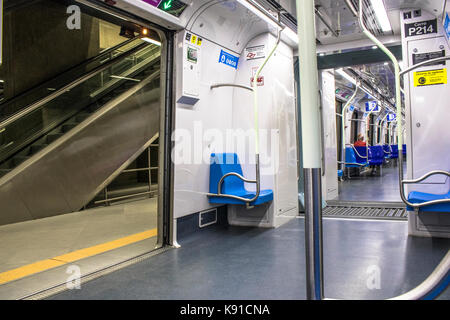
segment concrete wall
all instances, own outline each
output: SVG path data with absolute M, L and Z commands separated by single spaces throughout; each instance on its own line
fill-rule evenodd
M 99 20 L 82 14 L 80 30 L 69 30 L 65 24 L 69 16 L 66 12 L 66 6 L 52 1 L 40 1 L 5 12 L 4 23 L 3 64 L 0 68 L 0 79 L 5 80 L 4 89 L 5 98 L 10 98 L 49 79 L 97 54 L 100 50 L 99 31 Z

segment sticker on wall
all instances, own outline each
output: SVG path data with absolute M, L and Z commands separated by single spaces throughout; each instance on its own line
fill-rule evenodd
M 198 59 L 198 50 L 196 48 L 188 47 L 187 50 L 187 60 L 192 63 L 197 63 Z
M 223 50 L 221 50 L 219 58 L 219 63 L 222 63 L 226 65 L 235 68 L 236 70 L 238 65 L 239 59 L 239 57 L 233 55 L 228 53 Z
M 253 60 L 265 58 L 265 45 L 258 45 L 260 46 L 255 46 L 246 48 L 245 51 L 246 60 Z
M 427 35 L 430 34 L 434 34 L 438 32 L 438 26 L 437 19 L 433 19 L 435 20 L 431 20 L 413 23 L 407 24 L 405 24 L 405 33 L 406 37 L 419 36 Z
M 198 37 L 194 35 L 192 35 L 191 39 L 191 43 L 194 44 L 198 43 L 197 42 Z
M 417 72 L 414 73 L 414 83 L 415 87 L 429 86 L 434 85 L 440 85 L 447 84 L 447 69 L 439 69 L 437 70 L 433 70 Z
M 430 60 L 438 58 L 443 57 L 447 54 L 445 50 L 440 50 L 442 51 L 430 52 L 423 53 L 417 54 L 413 54 L 413 65 L 414 65 Z M 427 66 L 434 65 L 446 65 L 446 61 L 441 61 L 443 62 L 431 64 L 427 64 Z
M 255 67 L 253 68 L 252 69 L 252 75 L 250 79 L 250 86 L 253 87 L 254 83 L 254 78 L 259 67 Z M 264 76 L 260 75 L 257 80 L 257 86 L 264 86 Z

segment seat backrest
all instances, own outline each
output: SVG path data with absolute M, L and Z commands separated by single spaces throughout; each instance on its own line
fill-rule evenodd
M 354 149 L 350 147 L 347 147 L 345 151 L 345 153 L 346 157 L 345 162 L 349 164 L 357 163 L 356 159 L 356 155 Z
M 391 153 L 391 150 L 389 145 L 383 145 L 383 150 L 387 153 Z
M 366 158 L 362 158 L 358 155 L 365 157 L 367 156 L 367 147 L 355 147 L 355 148 L 359 154 L 360 155 L 356 154 L 356 157 L 357 163 L 361 163 L 362 164 L 367 162 L 367 160 Z
M 243 176 L 242 168 L 239 161 L 237 154 L 231 153 L 225 153 L 223 154 L 211 154 L 210 173 L 210 193 L 217 194 L 218 190 L 218 184 L 222 177 L 227 174 L 232 172 Z M 239 191 L 245 190 L 243 181 L 235 176 L 225 178 L 221 191 L 224 194 L 233 194 Z
M 379 160 L 383 160 L 384 158 L 384 154 L 383 147 L 381 146 L 371 146 L 373 147 L 369 147 L 369 157 L 370 159 Z
M 398 145 L 393 145 L 391 146 L 392 150 L 392 153 L 396 155 L 398 155 L 398 150 L 399 152 L 398 147 Z

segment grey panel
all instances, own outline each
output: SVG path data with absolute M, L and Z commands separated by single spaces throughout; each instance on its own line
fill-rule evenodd
M 123 94 L 112 100 L 73 129 L 25 162 L 14 169 L 14 171 L 0 179 L 0 225 L 41 218 L 77 211 L 90 201 L 102 187 L 119 173 L 122 166 L 138 155 L 138 151 L 159 133 L 160 90 L 150 83 L 160 75 L 158 70 L 153 74 Z
M 14 186 L 10 181 L 0 185 L 0 196 L 1 212 L 9 212 L 10 214 L 6 215 L 2 214 L 0 215 L 2 224 L 8 224 L 16 222 L 28 220 L 32 218 L 28 209 L 21 199 L 18 193 Z

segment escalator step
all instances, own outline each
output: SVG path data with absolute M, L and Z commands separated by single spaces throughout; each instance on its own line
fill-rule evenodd
M 106 97 L 102 97 L 99 101 L 98 99 L 98 104 L 101 105 L 103 105 L 107 103 L 112 100 L 112 97 L 108 96 L 104 96 Z
M 37 145 L 32 145 L 30 151 L 30 155 L 36 154 L 38 152 L 47 146 L 49 145 L 45 144 L 35 144 Z
M 11 171 L 11 169 L 0 169 L 0 177 L 1 177 L 5 175 Z
M 53 142 L 59 138 L 63 136 L 63 134 L 61 133 L 53 133 L 55 134 L 51 134 L 47 135 L 47 143 L 49 144 Z
M 124 84 L 124 88 L 129 89 L 130 89 L 136 85 L 138 83 L 136 82 L 132 81 L 134 82 L 128 82 Z
M 64 124 L 62 127 L 62 130 L 65 134 L 66 133 L 78 125 L 75 123 L 66 123 L 68 124 Z
M 90 114 L 88 113 L 81 113 L 79 114 L 75 117 L 75 120 L 80 123 L 82 122 L 90 116 Z
M 13 162 L 14 166 L 18 166 L 19 165 L 23 162 L 30 158 L 31 157 L 25 156 L 17 156 L 13 158 Z

